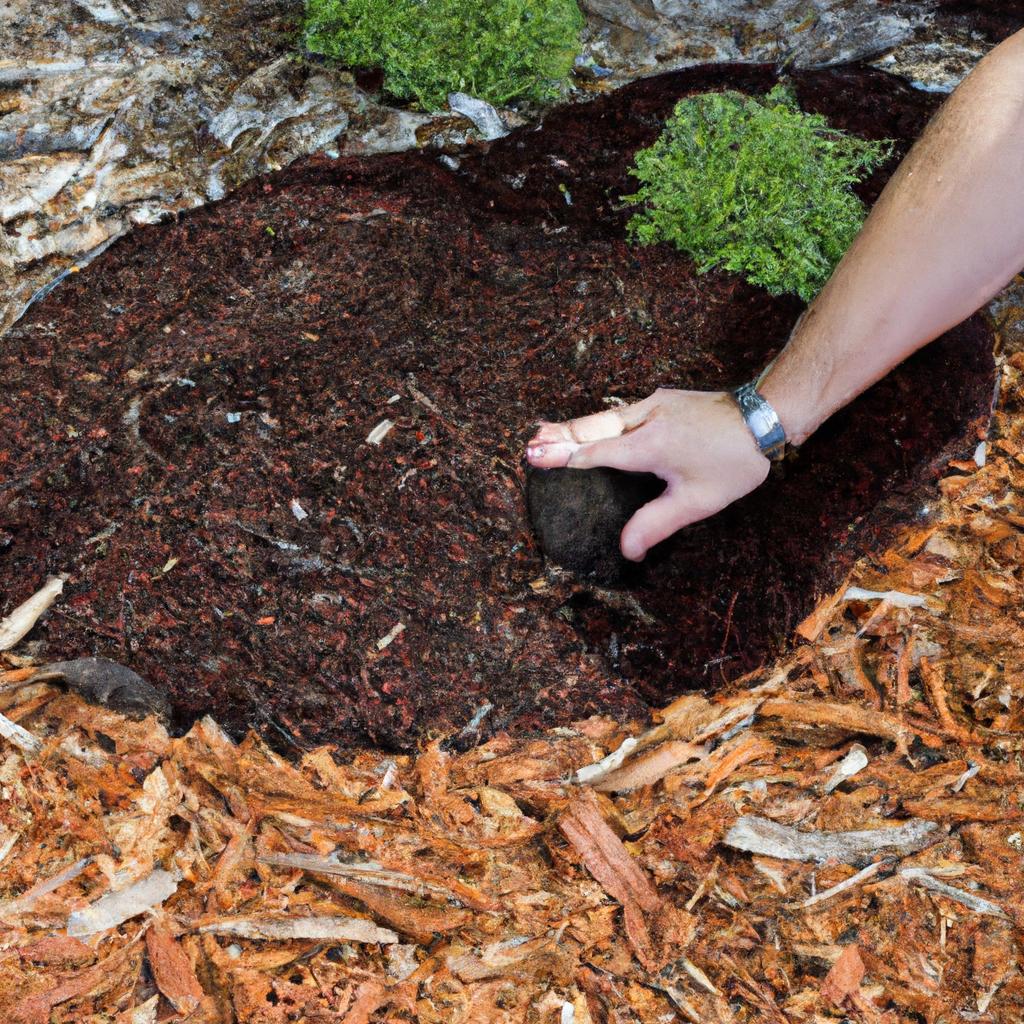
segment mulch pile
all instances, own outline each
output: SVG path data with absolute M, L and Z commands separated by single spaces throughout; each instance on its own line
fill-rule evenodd
M 252 734 L 237 745 L 209 718 L 174 740 L 155 721 L 133 722 L 31 680 L 31 667 L 14 667 L 1 683 L 0 710 L 27 731 L 1 751 L 0 1016 L 9 1022 L 86 1021 L 384 1022 L 839 1022 L 1020 1021 L 1024 1016 L 1020 942 L 1023 926 L 1024 579 L 1024 305 L 1002 304 L 1003 399 L 986 448 L 949 466 L 928 518 L 903 529 L 893 544 L 858 562 L 847 580 L 803 622 L 792 654 L 707 696 L 684 695 L 644 727 L 595 716 L 533 739 L 499 735 L 462 754 L 429 742 L 414 756 L 323 747 L 287 762 Z
M 69 575 L 65 599 L 35 634 L 40 659 L 63 660 L 94 653 L 129 665 L 172 699 L 180 730 L 209 713 L 236 739 L 250 727 L 291 756 L 325 742 L 414 750 L 423 734 L 468 731 L 470 741 L 551 728 L 597 712 L 632 721 L 682 692 L 737 678 L 771 660 L 821 593 L 919 507 L 949 446 L 968 455 L 989 412 L 993 382 L 992 333 L 977 317 L 931 346 L 831 421 L 759 491 L 712 520 L 680 534 L 623 590 L 606 590 L 548 571 L 527 525 L 521 455 L 535 418 L 573 416 L 645 396 L 658 385 L 726 387 L 752 377 L 782 345 L 802 308 L 722 273 L 697 276 L 689 259 L 669 248 L 627 245 L 619 196 L 636 185 L 627 174 L 635 149 L 654 140 L 679 95 L 709 87 L 767 91 L 778 78 L 769 67 L 702 67 L 639 82 L 586 104 L 567 106 L 450 166 L 433 149 L 379 158 L 305 161 L 178 220 L 133 232 L 35 306 L 0 348 L 0 575 L 8 588 L 0 614 L 38 589 L 48 575 Z M 896 157 L 862 189 L 869 201 L 941 100 L 868 68 L 794 73 L 800 102 L 853 132 L 897 140 Z

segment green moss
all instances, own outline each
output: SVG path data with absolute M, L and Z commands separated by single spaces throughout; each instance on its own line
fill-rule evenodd
M 443 105 L 449 92 L 462 91 L 500 105 L 515 99 L 542 101 L 557 97 L 578 53 L 583 18 L 575 0 L 314 0 L 307 0 L 304 34 L 306 48 L 357 69 L 382 69 L 386 91 L 399 98 L 413 100 L 428 109 Z
M 867 211 L 851 187 L 889 156 L 889 143 L 866 141 L 831 128 L 823 116 L 801 112 L 791 91 L 779 84 L 766 96 L 757 98 L 734 92 L 700 94 L 679 102 L 656 143 L 638 152 L 630 172 L 640 183 L 637 192 L 624 198 L 643 207 L 629 222 L 630 237 L 644 245 L 666 240 L 692 256 L 702 273 L 718 267 L 739 273 L 774 294 L 793 292 L 808 302 L 821 288 L 859 230 Z

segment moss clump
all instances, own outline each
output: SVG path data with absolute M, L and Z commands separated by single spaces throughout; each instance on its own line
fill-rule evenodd
M 579 51 L 579 36 L 584 20 L 575 0 L 314 0 L 307 0 L 304 34 L 306 48 L 357 69 L 382 69 L 385 89 L 394 96 L 430 108 L 442 105 L 451 91 L 463 91 L 498 105 L 517 99 L 545 101 L 558 95 Z
M 644 245 L 666 240 L 692 256 L 702 273 L 717 267 L 737 272 L 774 294 L 793 292 L 808 302 L 821 288 L 859 230 L 867 212 L 851 187 L 889 156 L 889 143 L 866 141 L 831 128 L 823 116 L 801 112 L 792 91 L 779 84 L 766 97 L 751 97 L 736 92 L 704 93 L 679 101 L 658 141 L 637 153 L 631 173 L 641 185 L 626 201 L 644 206 L 629 222 L 630 237 Z

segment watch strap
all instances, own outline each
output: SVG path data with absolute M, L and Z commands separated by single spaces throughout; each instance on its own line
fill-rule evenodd
M 778 461 L 784 458 L 787 440 L 784 429 L 776 412 L 769 402 L 757 391 L 757 382 L 750 382 L 740 386 L 731 393 L 740 411 L 762 454 L 772 461 Z

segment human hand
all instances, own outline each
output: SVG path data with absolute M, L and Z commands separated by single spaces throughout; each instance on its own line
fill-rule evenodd
M 641 402 L 561 423 L 542 423 L 526 448 L 529 464 L 541 469 L 564 468 L 590 469 L 601 465 L 627 471 L 654 473 L 666 482 L 667 487 L 659 497 L 640 508 L 624 527 L 619 541 L 624 557 L 640 562 L 651 547 L 685 526 L 712 515 L 759 486 L 769 473 L 770 461 L 762 455 L 729 393 L 660 389 Z

